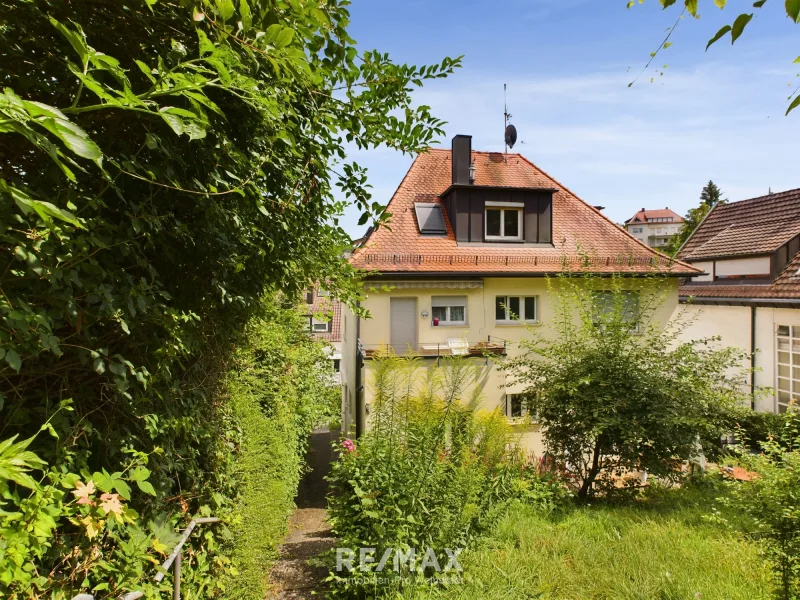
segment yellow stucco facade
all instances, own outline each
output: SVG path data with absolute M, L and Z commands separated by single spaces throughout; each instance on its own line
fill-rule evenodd
M 505 344 L 507 356 L 515 356 L 519 351 L 518 342 L 531 335 L 532 328 L 546 335 L 554 334 L 553 323 L 559 284 L 558 280 L 539 277 L 492 278 L 437 281 L 430 280 L 406 281 L 392 285 L 392 281 L 380 281 L 367 284 L 367 295 L 361 306 L 369 312 L 369 319 L 348 315 L 348 340 L 359 339 L 367 353 L 391 342 L 391 303 L 393 298 L 416 298 L 416 319 L 414 325 L 418 347 L 441 348 L 447 354 L 448 339 L 465 339 L 472 345 L 484 342 Z M 480 384 L 483 400 L 479 408 L 483 410 L 505 409 L 505 395 L 523 391 L 512 386 L 496 361 L 503 358 L 489 359 L 471 358 L 481 369 Z M 537 297 L 537 322 L 533 324 L 497 322 L 495 311 L 497 296 Z M 465 325 L 434 325 L 432 317 L 432 299 L 453 296 L 466 299 Z M 653 320 L 665 326 L 678 306 L 678 279 L 668 277 L 659 283 L 658 293 L 663 299 L 653 315 Z M 543 453 L 542 435 L 537 425 L 528 423 L 514 427 L 520 434 L 523 447 L 539 456 Z M 357 382 L 354 377 L 355 369 L 346 369 L 348 374 L 344 393 L 352 396 L 345 413 L 345 425 L 352 432 L 356 417 Z M 372 393 L 370 375 L 371 360 L 367 359 L 362 370 L 363 399 L 368 423 Z M 631 277 L 623 283 L 627 289 L 642 289 L 641 281 Z M 344 349 L 346 360 L 355 361 L 355 342 Z M 425 366 L 435 364 L 435 358 L 425 358 Z

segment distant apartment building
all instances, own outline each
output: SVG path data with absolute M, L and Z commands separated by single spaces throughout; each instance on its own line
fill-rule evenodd
M 342 305 L 340 301 L 330 296 L 326 290 L 318 286 L 305 291 L 305 302 L 308 311 L 309 327 L 315 338 L 329 343 L 327 355 L 331 363 L 331 384 L 340 385 L 342 377 L 341 372 L 343 322 Z
M 670 240 L 679 230 L 684 221 L 682 217 L 668 208 L 651 210 L 642 209 L 625 222 L 625 229 L 644 244 L 657 249 L 666 247 Z

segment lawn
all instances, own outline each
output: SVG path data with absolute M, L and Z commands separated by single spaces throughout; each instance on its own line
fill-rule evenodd
M 720 491 L 712 486 L 701 489 L 652 490 L 645 498 L 571 508 L 558 515 L 543 515 L 526 506 L 514 506 L 497 526 L 492 535 L 473 551 L 463 554 L 464 583 L 443 590 L 425 589 L 405 592 L 404 598 L 502 599 L 583 600 L 595 599 L 622 600 L 755 600 L 769 598 L 771 586 L 769 568 L 759 556 L 758 548 L 721 525 L 708 520 Z

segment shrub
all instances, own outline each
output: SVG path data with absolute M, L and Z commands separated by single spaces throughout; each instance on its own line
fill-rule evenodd
M 523 496 L 544 507 L 553 502 L 548 483 L 541 483 L 530 469 L 526 471 L 512 442 L 509 426 L 500 412 L 476 412 L 480 387 L 468 398 L 465 393 L 476 381 L 479 370 L 465 358 L 447 358 L 441 367 L 424 368 L 419 358 L 377 358 L 372 366 L 374 393 L 370 429 L 355 443 L 345 439 L 330 477 L 329 515 L 340 547 L 352 549 L 356 558 L 351 572 L 332 572 L 330 578 L 337 594 L 368 597 L 396 588 L 418 577 L 448 575 L 420 565 L 421 556 L 430 548 L 435 552 L 440 568 L 449 563 L 445 550 L 464 548 L 502 514 L 511 498 Z M 360 548 L 374 548 L 376 564 L 388 551 L 415 549 L 418 554 L 416 566 L 402 565 L 394 572 L 393 555 L 384 571 L 380 572 L 377 564 L 357 565 Z M 352 577 L 363 577 L 367 583 L 353 583 Z
M 782 426 L 777 434 L 761 444 L 763 453 L 754 455 L 744 451 L 741 456 L 742 466 L 758 475 L 747 482 L 731 482 L 729 495 L 723 502 L 740 510 L 748 518 L 744 523 L 745 530 L 752 536 L 763 541 L 767 555 L 773 566 L 776 580 L 775 597 L 781 600 L 790 600 L 800 597 L 800 446 L 800 413 L 793 409 L 782 416 Z
M 657 477 L 678 478 L 678 463 L 718 444 L 719 436 L 730 428 L 734 408 L 748 400 L 741 390 L 743 371 L 731 376 L 728 371 L 738 367 L 743 354 L 732 348 L 716 349 L 709 340 L 681 341 L 678 336 L 684 323 L 665 328 L 653 318 L 670 286 L 659 276 L 640 281 L 566 274 L 550 284 L 556 304 L 553 326 L 531 330 L 530 338 L 520 342 L 521 354 L 504 365 L 511 378 L 526 386 L 525 394 L 531 414 L 536 414 L 543 426 L 547 450 L 574 479 L 579 496 L 586 498 L 599 486 L 607 490 L 615 488 L 617 478 L 633 470 L 644 469 Z

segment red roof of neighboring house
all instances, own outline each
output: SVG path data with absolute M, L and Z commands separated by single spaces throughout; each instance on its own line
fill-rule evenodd
M 340 301 L 330 297 L 324 296 L 319 296 L 315 289 L 314 296 L 314 302 L 311 308 L 311 315 L 323 315 L 329 319 L 330 326 L 328 332 L 312 332 L 316 338 L 332 342 L 339 342 L 342 340 L 341 331 L 341 326 L 342 306 Z
M 392 216 L 388 226 L 377 228 L 350 259 L 355 267 L 386 273 L 531 273 L 555 273 L 564 270 L 565 261 L 568 269 L 595 272 L 651 272 L 656 268 L 660 271 L 692 276 L 702 271 L 661 254 L 640 242 L 519 154 L 494 153 L 473 151 L 471 157 L 476 167 L 475 186 L 554 189 L 552 209 L 553 219 L 553 248 L 503 247 L 483 245 L 458 245 L 441 195 L 452 184 L 451 151 L 435 149 L 418 155 L 393 196 L 387 210 Z M 442 208 L 447 234 L 439 237 L 423 236 L 418 229 L 414 209 L 415 202 L 439 203 Z
M 734 257 L 772 253 L 800 232 L 800 188 L 783 192 L 736 202 L 716 205 L 684 245 L 679 255 L 684 260 L 700 260 L 704 259 Z
M 648 209 L 643 208 L 631 218 L 626 221 L 625 224 L 640 223 L 645 223 L 652 219 L 673 217 L 672 223 L 683 223 L 684 219 L 669 208 L 648 210 Z

